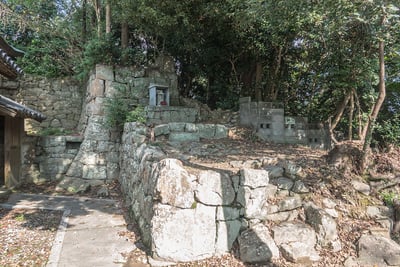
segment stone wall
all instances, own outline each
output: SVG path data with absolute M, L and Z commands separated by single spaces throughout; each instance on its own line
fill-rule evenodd
M 120 129 L 111 126 L 107 124 L 107 117 L 106 110 L 107 100 L 114 97 L 119 90 L 129 91 L 132 106 L 139 105 L 145 106 L 149 104 L 149 88 L 150 84 L 160 84 L 168 87 L 170 96 L 170 104 L 178 103 L 177 78 L 172 61 L 166 58 L 159 58 L 154 65 L 146 67 L 137 67 L 115 68 L 111 66 L 97 65 L 89 77 L 87 84 L 86 95 L 81 109 L 82 113 L 80 118 L 78 130 L 82 138 L 82 143 L 79 150 L 67 169 L 63 179 L 59 185 L 62 188 L 67 189 L 72 186 L 86 188 L 86 185 L 96 185 L 109 182 L 118 178 L 119 174 Z
M 0 94 L 10 98 L 25 105 L 46 115 L 47 119 L 41 123 L 35 121 L 30 119 L 25 120 L 25 130 L 30 134 L 35 134 L 46 128 L 54 128 L 63 130 L 74 131 L 77 127 L 80 118 L 82 105 L 83 93 L 81 85 L 75 80 L 71 78 L 55 79 L 50 79 L 29 75 L 25 75 L 16 80 L 11 81 L 0 77 Z
M 25 119 L 25 134 L 23 135 L 21 157 L 22 155 L 22 163 L 19 181 L 39 181 L 45 179 L 52 180 L 60 177 L 59 173 L 66 165 L 72 156 L 68 151 L 65 155 L 61 151 L 66 145 L 65 139 L 58 145 L 44 137 L 44 141 L 39 141 L 40 137 L 36 135 L 48 128 L 75 132 L 80 118 L 82 105 L 83 93 L 80 84 L 75 80 L 71 78 L 53 79 L 28 75 L 24 75 L 16 80 L 10 80 L 0 77 L 0 94 L 4 96 L 12 99 L 46 115 L 47 119 L 41 123 L 35 121 L 30 119 Z M 61 166 L 52 165 L 63 162 Z M 65 156 L 66 160 L 62 160 Z
M 240 99 L 240 124 L 244 126 L 251 127 L 257 131 L 257 135 L 263 140 L 278 143 L 299 144 L 309 146 L 313 148 L 324 149 L 330 149 L 330 143 L 329 136 L 325 128 L 320 124 L 312 124 L 308 123 L 307 119 L 303 117 L 293 116 L 284 116 L 284 107 L 282 103 L 270 102 L 252 102 L 250 97 L 244 97 Z
M 179 106 L 146 106 L 145 110 L 147 115 L 147 124 L 164 124 L 172 122 L 187 122 L 191 123 L 198 122 L 199 118 L 199 113 L 198 109 L 194 108 L 185 107 Z
M 185 156 L 166 154 L 161 144 L 151 146 L 149 128 L 137 123 L 127 123 L 124 128 L 120 153 L 120 165 L 121 169 L 119 180 L 131 217 L 135 219 L 142 234 L 143 241 L 155 260 L 178 262 L 192 261 L 227 253 L 231 250 L 233 243 L 239 241 L 241 261 L 251 263 L 267 263 L 282 256 L 295 263 L 312 264 L 320 259 L 316 247 L 329 247 L 336 251 L 341 250 L 341 244 L 338 238 L 335 221 L 327 212 L 311 203 L 303 203 L 302 196 L 310 191 L 301 181 L 300 168 L 287 161 L 284 166 L 277 166 L 274 159 L 266 157 L 246 162 L 229 162 L 240 170 L 236 173 L 220 169 L 199 167 L 184 164 Z M 306 208 L 308 224 L 296 221 L 303 207 Z M 163 125 L 152 131 L 165 132 L 167 126 Z M 270 230 L 266 225 L 272 222 L 275 227 Z M 299 253 L 298 246 L 303 248 Z M 275 233 L 272 238 L 271 231 Z

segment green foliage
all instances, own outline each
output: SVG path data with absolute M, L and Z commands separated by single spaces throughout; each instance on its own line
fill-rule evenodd
M 144 109 L 142 106 L 138 106 L 133 110 L 129 111 L 126 117 L 125 123 L 126 122 L 136 122 L 145 123 L 146 121 L 146 114 Z
M 15 215 L 14 219 L 19 222 L 22 222 L 26 220 L 25 215 L 23 213 L 19 213 Z
M 115 65 L 140 65 L 144 63 L 147 59 L 146 57 L 140 49 L 131 47 L 123 50 L 120 48 L 119 38 L 112 34 L 109 34 L 99 37 L 92 38 L 86 45 L 84 49 L 83 57 L 77 72 L 79 80 L 82 80 L 86 78 L 88 73 L 91 71 L 96 64 Z
M 72 131 L 66 130 L 61 128 L 47 127 L 49 128 L 45 128 L 39 131 L 38 134 L 40 136 L 57 136 L 68 135 L 72 133 Z
M 143 107 L 136 105 L 137 100 L 128 87 L 124 86 L 120 86 L 116 88 L 116 92 L 112 98 L 106 98 L 106 116 L 107 126 L 112 127 L 123 127 L 124 122 L 130 122 L 135 121 L 144 123 L 146 120 L 146 115 Z
M 390 119 L 384 120 L 385 121 L 380 121 L 375 125 L 374 139 L 380 146 L 385 147 L 391 144 L 398 146 L 400 146 L 400 117 L 397 113 L 395 116 Z
M 26 73 L 34 74 L 52 78 L 53 77 L 60 77 L 73 74 L 73 56 L 62 52 L 68 50 L 70 45 L 66 39 L 53 36 L 39 36 L 33 39 L 27 48 L 25 56 L 21 58 L 18 62 Z
M 384 191 L 380 193 L 380 195 L 382 199 L 387 206 L 393 206 L 394 200 L 399 199 L 400 199 L 400 195 L 397 194 L 391 191 Z

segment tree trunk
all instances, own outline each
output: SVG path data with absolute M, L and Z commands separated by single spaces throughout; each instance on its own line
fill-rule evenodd
M 83 0 L 82 3 L 82 39 L 83 43 L 86 43 L 87 37 L 87 0 Z
M 262 83 L 261 85 L 262 79 L 262 66 L 261 62 L 257 62 L 256 65 L 256 73 L 255 90 L 255 97 L 257 102 L 262 101 Z
M 362 115 L 360 103 L 359 98 L 355 89 L 353 87 L 353 93 L 355 101 L 355 103 L 357 107 L 358 125 L 358 139 L 361 140 L 363 123 L 362 122 Z
M 124 49 L 128 48 L 129 37 L 128 36 L 129 30 L 128 23 L 124 22 L 122 22 L 121 27 L 121 47 L 124 51 Z
M 111 32 L 112 23 L 111 16 L 111 7 L 110 0 L 109 0 L 106 2 L 106 6 L 105 8 L 106 12 L 105 16 L 106 14 L 106 34 L 110 34 Z
M 97 25 L 97 34 L 99 38 L 101 35 L 101 0 L 92 0 L 92 3 L 95 10 Z
M 354 106 L 354 98 L 353 89 L 350 94 L 351 95 L 350 99 L 350 103 L 349 120 L 348 136 L 348 140 L 351 141 L 352 141 L 353 135 L 353 124 Z
M 330 123 L 329 128 L 330 135 L 333 142 L 337 144 L 338 142 L 334 136 L 333 130 L 334 130 L 339 122 L 343 115 L 343 113 L 349 101 L 350 97 L 352 94 L 352 92 L 346 94 L 345 97 L 340 105 L 341 106 L 338 106 L 336 113 L 336 115 L 332 123 Z
M 385 75 L 384 47 L 384 43 L 381 39 L 379 42 L 379 76 L 378 97 L 374 105 L 368 120 L 365 133 L 364 140 L 363 148 L 362 169 L 364 172 L 366 168 L 369 156 L 368 151 L 371 143 L 373 130 L 378 115 L 381 107 L 384 101 L 386 96 Z

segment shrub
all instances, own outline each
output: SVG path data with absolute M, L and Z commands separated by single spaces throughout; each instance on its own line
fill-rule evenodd
M 143 123 L 146 121 L 146 117 L 144 109 L 142 106 L 138 106 L 134 107 L 134 103 L 137 103 L 137 100 L 130 90 L 127 86 L 120 86 L 116 88 L 116 92 L 112 98 L 106 98 L 106 120 L 107 126 L 112 127 L 123 127 L 124 122 L 130 122 L 135 121 Z

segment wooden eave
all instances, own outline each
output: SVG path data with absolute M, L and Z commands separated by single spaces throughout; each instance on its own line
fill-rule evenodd
M 46 116 L 43 114 L 28 107 L 14 101 L 1 95 L 0 96 L 0 113 L 4 115 L 12 117 L 29 118 L 33 119 L 39 122 L 41 122 L 46 119 Z
M 24 52 L 13 47 L 7 44 L 7 43 L 1 36 L 0 39 L 0 74 L 10 79 L 15 79 L 18 75 L 23 73 L 22 69 L 14 62 L 14 58 L 25 55 L 24 54 Z

